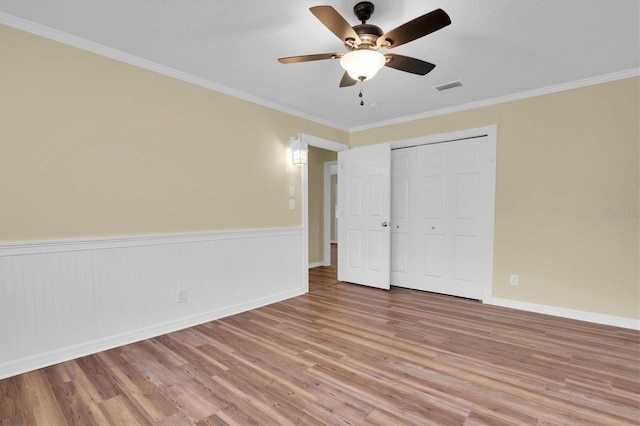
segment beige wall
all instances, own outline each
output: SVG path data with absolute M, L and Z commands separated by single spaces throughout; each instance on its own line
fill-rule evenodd
M 498 124 L 494 272 L 494 297 L 631 318 L 640 318 L 639 234 L 639 147 L 640 141 L 639 78 L 632 78 L 400 124 L 350 134 L 350 145 L 358 146 Z M 508 284 L 510 274 L 520 274 L 520 285 L 514 288 Z
M 309 192 L 309 263 L 323 262 L 324 224 L 324 163 L 327 161 L 337 161 L 337 153 L 315 147 L 309 147 L 309 154 L 308 172 Z
M 287 156 L 288 138 L 302 132 L 355 146 L 498 124 L 498 147 L 494 297 L 633 318 L 640 318 L 639 269 L 639 193 L 639 80 L 634 78 L 354 133 L 346 133 L 0 25 L 0 242 L 297 226 L 301 224 L 300 209 L 288 210 L 288 186 L 296 186 L 296 204 L 300 206 L 300 170 L 290 165 Z M 309 244 L 310 261 L 319 261 L 317 241 Z M 508 274 L 520 273 L 519 287 L 508 286 Z
M 153 234 L 301 226 L 301 209 L 288 210 L 288 186 L 297 187 L 297 206 L 301 206 L 300 169 L 291 165 L 287 155 L 289 138 L 303 132 L 346 144 L 347 133 L 270 109 L 4 26 L 0 26 L 0 199 L 0 242 L 144 234 Z

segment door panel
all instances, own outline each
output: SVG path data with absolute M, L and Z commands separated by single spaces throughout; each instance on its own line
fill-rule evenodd
M 362 231 L 360 230 L 348 230 L 348 242 L 343 247 L 339 242 L 339 250 L 345 250 L 348 254 L 348 265 L 350 268 L 357 269 L 361 268 L 361 264 L 362 242 L 362 237 L 361 239 Z
M 440 145 L 416 146 L 415 184 L 411 195 L 412 203 L 410 212 L 411 220 L 411 227 L 419 236 L 409 250 L 411 254 L 409 265 L 409 287 L 422 290 L 431 291 L 443 288 L 447 278 L 449 243 L 447 237 L 448 181 L 448 152 Z
M 383 177 L 378 175 L 376 176 L 369 176 L 369 187 L 368 185 L 369 192 L 368 196 L 369 202 L 368 210 L 370 218 L 383 218 L 382 203 L 382 196 L 381 192 L 383 189 Z
M 409 222 L 410 208 L 410 188 L 415 166 L 415 147 L 391 151 L 392 174 L 391 180 L 391 284 L 404 287 L 408 286 L 408 269 L 409 247 L 414 236 L 409 234 L 410 228 Z
M 425 205 L 424 214 L 425 219 L 444 219 L 446 215 L 445 209 L 446 205 L 446 176 L 442 175 L 436 175 L 434 176 L 426 176 L 424 179 L 424 190 L 420 192 L 422 193 Z
M 349 180 L 348 197 L 348 204 L 349 208 L 348 212 L 348 216 L 353 217 L 357 217 L 361 216 L 362 197 L 361 193 L 362 189 L 361 179 L 358 177 L 354 177 Z
M 442 235 L 431 235 L 425 234 L 422 241 L 423 255 L 422 259 L 423 265 L 423 276 L 438 279 L 444 279 L 445 261 L 446 246 L 445 241 L 445 237 Z M 415 265 L 418 267 L 421 265 Z M 420 279 L 422 282 L 423 278 Z
M 339 216 L 341 225 L 338 230 L 338 280 L 388 289 L 390 285 L 390 193 L 391 185 L 390 181 L 391 153 L 389 144 L 379 144 L 338 153 L 338 180 L 340 200 L 338 204 L 340 208 Z
M 408 271 L 408 234 L 405 232 L 402 233 L 398 232 L 393 232 L 393 228 L 391 231 L 391 281 L 392 285 L 404 286 L 407 282 L 406 279 L 406 275 Z M 392 221 L 392 226 L 395 227 L 393 220 Z
M 474 219 L 477 217 L 478 197 L 478 174 L 476 173 L 455 174 L 453 185 L 453 214 L 456 219 Z
M 408 246 L 408 253 L 415 252 L 417 256 L 409 256 L 408 273 L 409 287 L 440 293 L 470 298 L 481 299 L 483 295 L 483 284 L 480 280 L 479 268 L 483 258 L 479 249 L 480 227 L 479 201 L 481 196 L 481 172 L 483 159 L 482 138 L 429 145 L 418 146 L 416 156 L 416 185 L 409 197 L 415 202 L 415 206 L 410 208 L 410 217 L 416 219 L 411 223 L 421 237 L 417 239 L 415 247 Z
M 382 246 L 384 237 L 382 231 L 368 231 L 368 236 L 367 240 L 369 245 L 368 250 L 369 269 L 372 271 L 382 271 L 383 265 L 387 263 L 389 259 L 381 259 L 384 251 Z
M 455 281 L 464 281 L 472 284 L 476 279 L 477 249 L 476 238 L 471 236 L 453 236 L 453 270 L 452 279 Z

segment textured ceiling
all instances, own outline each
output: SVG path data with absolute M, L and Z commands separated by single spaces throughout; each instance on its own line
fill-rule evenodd
M 640 63 L 640 2 L 636 0 L 512 0 L 374 1 L 376 9 L 369 22 L 388 31 L 407 21 L 437 8 L 445 9 L 453 23 L 444 29 L 390 51 L 435 63 L 436 69 L 424 77 L 385 68 L 364 85 L 364 107 L 359 106 L 358 86 L 340 89 L 338 85 L 343 72 L 337 60 L 331 60 L 284 65 L 277 62 L 278 57 L 327 52 L 345 52 L 343 44 L 308 11 L 309 7 L 321 4 L 331 5 L 354 26 L 358 23 L 351 9 L 357 1 L 295 0 L 113 0 L 109 1 L 69 0 L 0 0 L 0 21 L 11 25 L 20 19 L 29 27 L 48 27 L 191 75 L 229 92 L 345 130 L 351 130 L 514 94 L 616 73 L 636 73 Z M 464 86 L 441 93 L 431 87 L 460 79 Z

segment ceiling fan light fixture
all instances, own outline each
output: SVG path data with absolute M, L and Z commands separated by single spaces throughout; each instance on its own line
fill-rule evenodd
M 386 59 L 382 54 L 376 51 L 368 49 L 361 49 L 352 51 L 344 55 L 340 60 L 340 64 L 347 72 L 352 79 L 363 81 L 369 79 L 375 76 L 378 71 L 385 65 Z

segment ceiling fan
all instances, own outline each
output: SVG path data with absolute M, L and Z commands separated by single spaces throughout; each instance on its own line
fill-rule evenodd
M 325 53 L 279 58 L 278 61 L 285 64 L 330 59 L 340 59 L 341 66 L 346 70 L 340 82 L 340 87 L 347 87 L 371 78 L 384 66 L 419 75 L 427 75 L 436 65 L 419 59 L 391 53 L 382 54 L 377 50 L 394 48 L 422 37 L 443 28 L 451 23 L 449 16 L 441 9 L 437 9 L 410 21 L 388 32 L 384 33 L 380 27 L 366 23 L 374 12 L 374 4 L 365 0 L 356 4 L 353 9 L 355 15 L 361 23 L 352 27 L 332 6 L 314 6 L 309 9 L 320 21 L 324 25 L 342 41 L 349 52 L 345 54 L 339 53 Z

